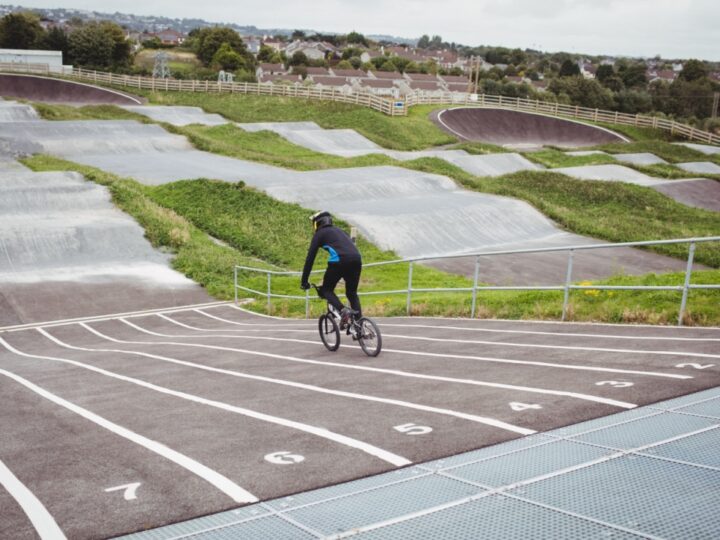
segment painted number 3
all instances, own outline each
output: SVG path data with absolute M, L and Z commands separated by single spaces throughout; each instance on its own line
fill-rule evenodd
M 411 423 L 400 425 L 394 427 L 395 430 L 408 435 L 424 435 L 429 433 L 433 431 L 431 427 L 418 425 Z

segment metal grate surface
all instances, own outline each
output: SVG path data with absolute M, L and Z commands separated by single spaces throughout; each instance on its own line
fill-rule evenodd
M 419 511 L 477 494 L 483 489 L 438 476 L 430 476 L 416 479 L 409 483 L 389 486 L 368 492 L 350 496 L 287 512 L 293 519 L 327 535 L 340 533 L 356 527 L 360 527 L 402 515 Z
M 419 517 L 360 534 L 359 538 L 366 540 L 467 540 L 483 539 L 504 540 L 574 540 L 586 538 L 605 539 L 637 539 L 641 537 L 575 517 L 552 511 L 522 501 L 495 495 L 448 509 L 442 512 Z
M 720 472 L 637 456 L 630 455 L 554 477 L 523 488 L 523 497 L 596 519 L 663 538 L 692 539 L 717 539 L 720 528 L 720 516 L 717 511 L 720 494 Z
M 252 505 L 233 510 L 215 514 L 189 521 L 179 523 L 160 528 L 140 532 L 125 536 L 122 540 L 163 540 L 190 535 L 200 532 L 222 527 L 268 514 L 268 511 L 263 508 L 259 505 Z
M 586 445 L 564 441 L 559 441 L 474 464 L 466 465 L 445 471 L 454 476 L 492 487 L 499 487 L 526 480 L 555 471 L 597 459 L 612 453 L 612 451 Z
M 720 471 L 720 429 L 713 429 L 713 430 L 698 434 L 691 437 L 665 444 L 643 451 L 643 453 L 666 458 L 718 468 Z
M 680 436 L 684 434 L 706 428 L 718 422 L 715 420 L 672 413 L 661 413 L 660 415 L 641 419 L 625 424 L 596 431 L 575 437 L 576 440 L 626 450 L 637 448 L 646 445 Z
M 409 480 L 429 473 L 416 467 L 406 468 L 345 483 L 302 493 L 269 501 L 265 504 L 277 511 L 283 511 L 318 502 L 346 496 L 360 492 L 376 489 L 387 485 Z
M 717 539 L 720 528 L 720 451 L 720 389 L 715 389 L 563 428 L 425 464 L 240 509 L 126 537 L 133 540 L 164 540 L 185 535 L 197 540 L 256 539 L 302 539 L 346 534 L 379 540 L 416 539 L 533 539 L 620 538 Z M 492 486 L 493 492 L 469 483 Z M 520 487 L 515 483 L 531 480 Z

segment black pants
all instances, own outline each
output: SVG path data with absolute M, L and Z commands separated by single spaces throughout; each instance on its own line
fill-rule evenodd
M 340 279 L 344 279 L 346 288 L 346 295 L 353 310 L 361 313 L 361 306 L 357 291 L 362 267 L 362 263 L 359 261 L 351 261 L 335 263 L 329 263 L 323 279 L 321 290 L 321 295 L 339 311 L 345 306 L 339 299 L 334 291 L 335 287 Z

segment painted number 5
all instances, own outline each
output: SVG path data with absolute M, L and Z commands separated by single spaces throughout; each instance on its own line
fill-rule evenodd
M 424 435 L 429 433 L 433 431 L 431 427 L 418 425 L 411 423 L 401 425 L 395 426 L 392 428 L 399 432 L 409 435 Z
M 625 388 L 630 387 L 634 385 L 634 383 L 625 381 L 601 381 L 601 382 L 594 383 L 598 386 L 600 386 L 609 385 L 615 388 Z

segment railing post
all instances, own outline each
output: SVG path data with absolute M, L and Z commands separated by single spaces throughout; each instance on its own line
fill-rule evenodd
M 309 303 L 310 299 L 309 294 L 309 289 L 304 292 L 306 292 L 305 307 L 305 313 L 306 319 L 310 319 L 310 305 Z
M 696 244 L 693 241 L 690 245 L 687 264 L 680 309 L 678 317 L 678 326 L 683 326 L 683 318 L 686 307 L 691 278 L 691 274 Z
M 480 257 L 478 256 L 476 259 L 475 264 L 474 279 L 472 297 L 471 314 L 471 318 L 475 318 L 476 305 L 477 297 L 477 290 L 479 274 Z
M 235 266 L 234 269 L 234 300 L 236 306 L 238 303 L 238 281 L 237 266 Z
M 411 304 L 412 282 L 413 266 L 413 262 L 409 262 L 408 283 L 408 287 L 406 305 L 406 312 L 408 316 L 411 314 Z
M 271 308 L 271 274 L 269 271 L 267 274 L 267 306 L 268 314 L 270 314 Z
M 569 295 L 571 278 L 572 274 L 573 260 L 573 256 L 574 250 L 571 249 L 569 252 L 569 256 L 568 261 L 564 291 L 564 296 L 561 321 L 565 321 L 567 313 L 567 309 L 569 301 Z

